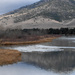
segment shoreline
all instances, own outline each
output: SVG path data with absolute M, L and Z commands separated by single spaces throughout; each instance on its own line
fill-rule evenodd
M 21 61 L 22 60 L 21 56 L 21 52 L 17 50 L 4 49 L 0 49 L 0 67 L 2 65 L 6 65 L 16 63 Z M 32 44 L 36 44 L 46 42 L 50 42 L 54 39 L 58 38 L 59 36 L 56 37 L 54 36 L 50 37 L 47 37 L 42 39 L 42 38 L 38 40 L 34 41 L 30 41 L 22 42 L 2 42 L 0 45 L 5 45 L 3 46 L 10 45 L 23 45 Z
M 9 41 L 0 41 L 0 45 L 6 45 L 4 46 L 9 45 L 26 45 L 33 44 L 37 44 L 47 42 L 52 42 L 52 40 L 53 40 L 60 37 L 61 36 L 49 36 L 45 37 L 44 36 L 40 37 L 38 38 L 40 39 L 34 40 L 30 41 L 32 40 L 26 41 L 22 40 L 24 41 L 18 41 L 14 42 L 13 40 L 13 42 L 8 40 Z M 34 37 L 33 36 L 33 38 L 34 38 Z

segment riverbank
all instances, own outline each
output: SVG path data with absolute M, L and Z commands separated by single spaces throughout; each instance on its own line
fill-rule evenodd
M 19 51 L 15 50 L 4 49 L 0 49 L 0 65 L 5 65 L 12 64 L 18 62 L 22 61 L 21 60 L 21 53 Z
M 21 61 L 21 52 L 20 52 L 16 50 L 2 49 L 0 49 L 0 65 L 5 65 L 15 63 Z M 16 42 L 9 40 L 5 39 L 7 40 L 2 40 L 0 41 L 0 45 L 6 45 L 4 46 L 9 45 L 23 45 L 32 44 L 36 44 L 46 42 L 51 42 L 52 40 L 57 38 L 61 36 L 53 36 L 47 35 L 45 36 L 36 36 L 39 38 L 37 40 L 27 41 L 23 41 L 25 42 L 21 41 L 23 42 L 15 40 Z M 36 37 L 32 37 L 32 39 L 34 38 Z
M 56 36 L 52 35 L 54 36 L 48 35 L 44 35 L 46 36 L 37 36 L 33 37 L 35 36 L 31 37 L 28 37 L 28 40 L 22 39 L 17 39 L 13 40 L 9 39 L 1 39 L 0 41 L 0 45 L 23 45 L 32 44 L 36 44 L 46 42 L 51 42 L 52 40 L 57 38 L 61 36 L 58 36 L 54 35 Z

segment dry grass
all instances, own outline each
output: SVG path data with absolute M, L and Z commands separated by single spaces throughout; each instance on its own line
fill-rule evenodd
M 5 65 L 15 63 L 21 61 L 21 53 L 19 51 L 15 50 L 10 50 L 6 49 L 8 50 L 2 49 L 0 49 L 0 65 Z
M 21 45 L 34 44 L 46 42 L 50 42 L 54 39 L 59 38 L 57 37 L 40 37 L 40 39 L 32 41 L 30 41 L 18 42 L 17 41 L 15 42 L 5 41 L 7 42 L 1 42 L 0 44 L 3 45 Z
M 15 50 L 11 50 L 7 49 L 8 50 L 4 49 L 0 49 L 0 65 L 5 65 L 15 63 L 19 61 L 21 61 L 21 53 L 19 51 Z M 34 44 L 46 42 L 51 42 L 52 40 L 57 38 L 61 36 L 40 36 L 40 39 L 38 36 L 39 39 L 31 41 L 26 41 L 22 42 L 18 41 L 14 42 L 8 41 L 2 41 L 2 38 L 0 41 L 0 45 L 19 45 L 30 44 Z M 33 39 L 33 38 L 32 37 L 32 39 Z

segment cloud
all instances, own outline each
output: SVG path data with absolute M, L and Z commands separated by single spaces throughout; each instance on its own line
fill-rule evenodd
M 1 0 L 0 3 L 0 14 L 4 14 L 5 13 L 19 8 L 23 6 L 31 4 L 40 0 Z

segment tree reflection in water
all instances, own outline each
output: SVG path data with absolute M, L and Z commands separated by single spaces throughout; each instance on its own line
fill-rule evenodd
M 25 52 L 27 53 L 23 52 L 22 55 L 22 61 L 27 62 L 25 63 L 30 63 L 34 65 L 36 65 L 42 68 L 47 69 L 54 70 L 52 71 L 59 72 L 64 72 L 68 71 L 66 72 L 71 71 L 75 68 L 75 51 L 58 51 L 56 52 Z

